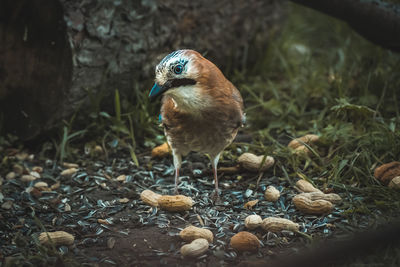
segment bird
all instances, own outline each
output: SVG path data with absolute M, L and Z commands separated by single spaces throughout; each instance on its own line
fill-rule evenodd
M 162 95 L 160 115 L 161 124 L 168 143 L 171 149 L 175 171 L 175 186 L 174 193 L 178 194 L 179 173 L 182 161 L 182 157 L 193 151 L 209 155 L 211 162 L 215 185 L 215 189 L 212 195 L 213 200 L 219 199 L 219 195 L 217 167 L 222 151 L 234 140 L 240 127 L 244 126 L 246 119 L 244 109 L 243 98 L 238 90 L 223 74 L 217 66 L 196 51 L 188 49 L 173 51 L 163 58 L 155 68 L 155 82 L 149 94 L 151 101 Z

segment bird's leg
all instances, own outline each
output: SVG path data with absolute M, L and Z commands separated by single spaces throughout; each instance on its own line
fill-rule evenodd
M 175 169 L 175 183 L 174 194 L 176 195 L 178 194 L 178 190 L 179 174 L 179 170 L 181 166 L 182 158 L 181 160 L 181 155 L 177 153 L 173 150 L 172 152 L 173 156 L 173 161 Z
M 212 198 L 215 202 L 215 200 L 219 199 L 219 193 L 218 182 L 217 167 L 220 156 L 220 154 L 219 154 L 214 157 L 213 157 L 211 161 L 213 172 L 214 179 L 215 185 L 215 189 L 212 195 Z
M 178 189 L 179 173 L 179 168 L 175 167 L 175 184 L 174 191 L 174 195 L 178 195 L 179 194 Z

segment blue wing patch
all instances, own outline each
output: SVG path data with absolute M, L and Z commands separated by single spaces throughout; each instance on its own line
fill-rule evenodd
M 242 128 L 246 123 L 247 119 L 246 117 L 246 113 L 243 113 L 241 120 L 242 124 Z
M 162 116 L 163 115 L 159 114 L 158 119 L 161 124 L 162 121 Z

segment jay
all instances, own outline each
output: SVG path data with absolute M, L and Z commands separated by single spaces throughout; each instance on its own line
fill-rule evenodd
M 179 171 L 181 166 L 182 158 L 191 151 L 199 152 L 208 154 L 211 160 L 215 186 L 213 198 L 219 198 L 218 185 L 217 166 L 221 153 L 234 139 L 239 129 L 246 122 L 241 94 L 231 82 L 227 80 L 218 67 L 194 50 L 178 50 L 168 54 L 155 68 L 155 83 L 149 94 L 151 100 L 162 94 L 161 114 L 160 118 L 168 144 L 171 148 L 175 170 L 175 194 L 178 194 Z

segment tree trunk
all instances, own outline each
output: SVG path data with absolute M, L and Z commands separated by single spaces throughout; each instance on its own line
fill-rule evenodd
M 71 114 L 83 102 L 84 107 L 88 105 L 88 91 L 94 95 L 109 95 L 118 89 L 124 93 L 134 89 L 134 84 L 139 82 L 140 90 L 147 92 L 154 74 L 154 67 L 163 56 L 176 49 L 190 48 L 206 54 L 211 60 L 224 69 L 241 66 L 255 59 L 257 55 L 250 43 L 256 43 L 263 47 L 273 32 L 279 28 L 282 15 L 281 0 L 250 0 L 194 1 L 116 0 L 112 1 L 84 0 L 77 1 L 61 0 L 1 0 L 0 7 L 0 102 L 3 117 L 3 131 L 13 133 L 25 139 L 31 138 L 55 125 L 59 120 Z
M 394 51 L 400 52 L 400 5 L 388 1 L 374 0 L 332 0 L 328 1 L 314 0 L 290 0 L 293 2 L 309 7 L 345 21 L 356 31 L 365 38 L 374 43 Z
M 66 98 L 71 84 L 72 72 L 72 55 L 66 34 L 66 29 L 61 5 L 55 1 L 41 0 L 29 1 L 31 0 L 17 1 L 2 0 L 0 6 L 0 130 L 13 133 L 23 137 L 35 136 L 43 129 L 54 124 L 59 117 L 63 110 L 62 100 Z

